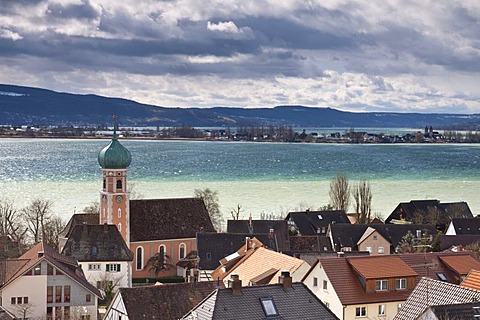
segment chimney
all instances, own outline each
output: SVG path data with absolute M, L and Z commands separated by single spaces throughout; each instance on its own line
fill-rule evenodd
M 284 291 L 291 291 L 292 289 L 292 279 L 288 270 L 282 270 L 279 279 L 279 284 L 282 284 L 283 286 Z
M 233 295 L 241 295 L 242 293 L 242 282 L 239 278 L 239 275 L 237 274 L 232 274 L 231 277 L 231 281 L 230 286 L 232 289 L 232 291 Z
M 249 250 L 251 246 L 250 241 L 251 240 L 250 237 L 246 237 L 245 240 L 245 251 L 248 251 Z

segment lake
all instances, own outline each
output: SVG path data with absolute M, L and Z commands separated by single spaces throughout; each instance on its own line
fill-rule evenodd
M 417 199 L 437 199 L 443 202 L 462 201 L 468 202 L 474 214 L 480 213 L 480 198 L 477 191 L 480 186 L 480 144 L 328 144 L 272 143 L 120 140 L 132 152 L 132 163 L 129 169 L 129 183 L 136 197 L 151 198 L 192 197 L 195 189 L 209 188 L 218 191 L 221 208 L 225 218 L 229 218 L 231 210 L 238 205 L 242 206 L 244 219 L 251 213 L 254 218 L 259 218 L 261 213 L 285 214 L 290 210 L 310 208 L 315 209 L 329 202 L 329 182 L 339 173 L 346 174 L 352 184 L 363 178 L 370 181 L 373 195 L 372 206 L 374 212 L 385 218 L 401 202 Z M 98 152 L 110 141 L 105 140 L 34 139 L 0 139 L 0 197 L 12 200 L 19 209 L 33 199 L 39 197 L 52 200 L 56 214 L 68 219 L 75 212 L 79 212 L 98 197 L 102 182 L 101 171 L 97 161 Z

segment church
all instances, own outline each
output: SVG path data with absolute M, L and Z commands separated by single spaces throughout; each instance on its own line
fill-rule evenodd
M 66 240 L 76 224 L 94 221 L 101 225 L 115 225 L 127 246 L 133 254 L 133 262 L 129 274 L 134 279 L 156 278 L 170 276 L 187 276 L 187 270 L 195 267 L 197 246 L 196 239 L 197 232 L 215 232 L 214 228 L 203 200 L 199 198 L 145 199 L 131 199 L 128 187 L 128 168 L 132 161 L 132 156 L 129 150 L 121 144 L 118 138 L 118 125 L 115 118 L 113 138 L 109 144 L 98 153 L 98 160 L 102 173 L 98 219 L 89 214 L 74 215 L 68 224 L 63 234 Z

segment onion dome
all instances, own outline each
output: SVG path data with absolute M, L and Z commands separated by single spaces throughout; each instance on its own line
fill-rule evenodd
M 101 150 L 98 156 L 98 162 L 102 169 L 126 169 L 130 165 L 131 161 L 131 155 L 130 151 L 126 148 L 118 141 L 117 134 L 118 125 L 116 120 L 116 116 L 114 116 L 115 123 L 114 124 L 114 132 L 112 140 L 106 147 Z

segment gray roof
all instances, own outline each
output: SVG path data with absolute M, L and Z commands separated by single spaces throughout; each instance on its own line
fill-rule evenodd
M 63 249 L 62 253 L 63 255 L 72 257 L 80 261 L 133 261 L 133 254 L 129 249 L 120 233 L 115 225 L 90 225 L 85 224 L 81 225 L 76 225 L 73 229 Z
M 287 222 L 284 220 L 227 220 L 227 233 L 247 234 L 251 234 L 251 237 L 255 236 L 258 234 L 268 234 L 272 228 L 276 237 L 276 246 L 278 246 L 278 251 L 283 251 L 281 252 L 289 251 L 289 238 Z M 268 242 L 264 242 L 260 239 L 263 243 L 263 244 L 271 248 L 275 247 Z
M 468 303 L 478 301 L 480 300 L 480 291 L 467 288 L 446 282 L 435 280 L 428 278 L 422 278 L 413 291 L 405 303 L 395 317 L 394 320 L 406 320 L 415 319 L 425 311 L 429 306 L 450 304 L 459 303 Z
M 459 235 L 473 235 L 475 234 L 480 235 L 480 218 L 455 218 L 451 220 L 451 221 L 455 229 L 456 234 Z
M 480 234 L 473 235 L 473 234 L 464 234 L 460 235 L 440 235 L 439 240 L 440 238 L 440 250 L 444 251 L 449 249 L 453 246 L 466 246 L 473 243 L 480 242 Z
M 178 319 L 206 297 L 217 288 L 217 281 L 207 281 L 205 282 L 197 282 L 170 284 L 155 285 L 129 288 L 120 288 L 119 293 L 125 306 L 129 319 L 151 319 L 174 320 Z M 112 304 L 109 308 L 113 308 Z
M 59 237 L 66 238 L 70 236 L 71 232 L 76 225 L 87 224 L 99 224 L 99 214 L 97 213 L 78 213 L 80 214 L 76 214 L 72 215 L 72 216 L 68 222 L 65 227 L 59 235 Z
M 195 312 L 198 320 L 213 319 L 275 319 L 294 320 L 301 319 L 305 320 L 316 319 L 339 319 L 302 283 L 293 283 L 290 291 L 284 289 L 282 284 L 243 287 L 241 295 L 234 295 L 231 288 L 221 289 L 216 290 L 181 319 L 186 319 Z M 271 316 L 267 317 L 262 307 L 261 298 L 271 298 L 278 312 L 278 316 Z
M 176 198 L 172 199 L 130 200 L 130 242 L 172 239 L 189 238 L 195 238 L 197 232 L 215 232 L 214 228 L 202 198 Z
M 388 217 L 384 222 L 389 224 L 392 219 L 399 219 L 403 218 L 407 220 L 411 219 L 415 213 L 421 213 L 427 215 L 431 209 L 435 208 L 439 210 L 439 212 L 449 218 L 459 217 L 459 215 L 470 218 L 473 217 L 472 213 L 467 203 L 463 202 L 442 203 L 438 200 L 435 199 L 431 200 L 414 200 L 407 202 L 400 203 Z
M 197 233 L 197 249 L 199 260 L 199 269 L 204 270 L 213 270 L 220 266 L 219 260 L 220 260 L 236 251 L 244 245 L 245 245 L 246 237 L 256 238 L 266 246 L 270 247 L 269 243 L 271 242 L 268 234 L 245 234 L 223 233 Z M 278 251 L 275 245 L 275 241 L 273 241 L 273 246 L 272 250 Z
M 319 234 L 319 229 L 328 227 L 332 223 L 350 224 L 351 223 L 346 214 L 344 210 L 334 210 L 332 211 L 312 211 L 294 212 L 290 212 L 285 219 L 287 221 L 292 219 L 298 229 L 299 233 L 302 235 L 315 235 Z
M 422 315 L 429 313 L 433 314 L 438 320 L 453 320 L 451 319 L 460 320 L 467 320 L 478 319 L 480 316 L 480 302 L 474 302 L 470 303 L 458 304 L 453 304 L 433 306 L 429 307 Z

